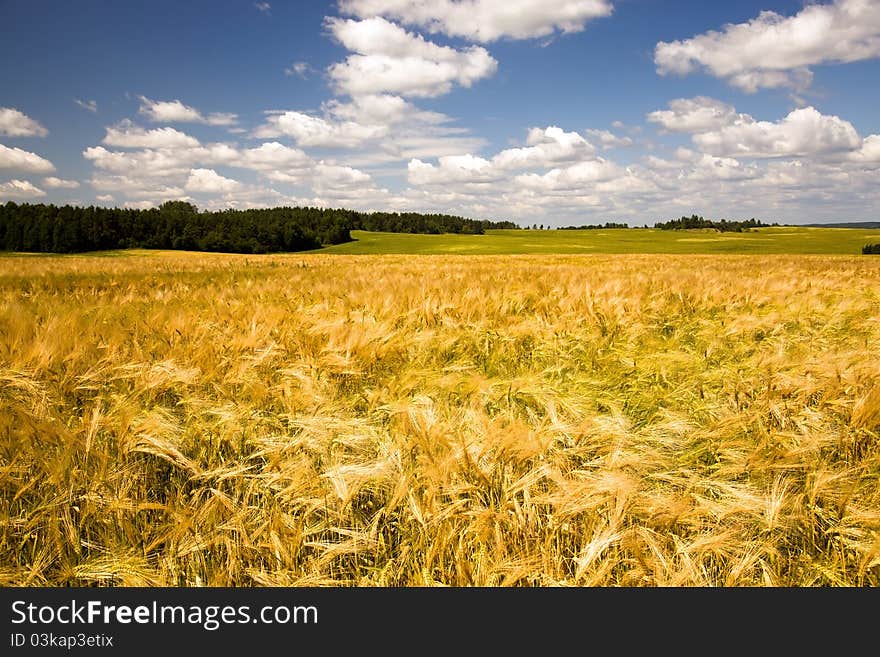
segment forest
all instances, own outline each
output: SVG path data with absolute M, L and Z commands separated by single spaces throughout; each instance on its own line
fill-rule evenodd
M 157 208 L 143 210 L 94 206 L 89 207 L 7 203 L 0 206 L 0 251 L 69 253 L 130 248 L 161 249 L 247 253 L 293 252 L 352 241 L 350 230 L 419 233 L 454 233 L 483 234 L 487 228 L 519 228 L 511 222 L 479 220 L 444 214 L 361 212 L 352 210 L 309 207 L 280 207 L 263 209 L 200 211 L 194 204 L 183 201 L 167 201 Z
M 655 222 L 654 227 L 661 230 L 713 229 L 722 232 L 736 232 L 741 233 L 754 228 L 774 226 L 779 224 L 768 224 L 754 218 L 745 221 L 711 220 L 694 214 L 689 217 L 683 216 L 678 219 L 674 219 L 667 222 Z

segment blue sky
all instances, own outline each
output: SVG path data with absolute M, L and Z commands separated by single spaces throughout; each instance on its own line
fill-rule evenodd
M 685 214 L 799 223 L 878 220 L 880 212 L 880 3 L 876 0 L 723 3 L 677 0 L 341 0 L 337 2 L 56 2 L 0 0 L 0 200 L 149 207 L 170 199 L 186 199 L 208 209 L 295 205 L 448 212 L 474 217 L 556 225 L 625 221 L 639 226 Z

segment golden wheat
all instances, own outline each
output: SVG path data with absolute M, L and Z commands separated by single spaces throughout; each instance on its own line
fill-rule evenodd
M 5 257 L 0 265 L 0 585 L 281 585 L 874 586 L 880 584 L 880 262 L 866 258 L 795 256 L 246 256 L 135 252 L 117 257 Z

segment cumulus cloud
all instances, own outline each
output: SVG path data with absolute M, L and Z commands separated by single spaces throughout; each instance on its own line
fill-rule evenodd
M 146 200 L 140 201 L 128 201 L 123 204 L 123 207 L 127 209 L 146 210 L 156 207 L 152 201 Z M 112 200 L 112 197 L 109 199 Z
M 668 104 L 670 109 L 651 112 L 647 116 L 648 121 L 660 124 L 662 128 L 670 132 L 696 133 L 719 129 L 732 124 L 740 118 L 734 107 L 721 101 L 703 96 L 698 96 L 693 98 L 672 100 Z
M 137 199 L 146 199 L 154 201 L 175 200 L 189 200 L 181 186 L 163 184 L 146 176 L 102 175 L 94 175 L 88 183 L 97 190 L 119 192 L 130 198 Z
M 371 176 L 365 172 L 349 166 L 329 164 L 322 161 L 315 166 L 311 183 L 314 190 L 319 193 L 330 193 L 355 192 L 359 193 L 373 188 L 373 182 Z
M 184 104 L 180 100 L 164 101 L 158 101 L 140 96 L 141 105 L 138 112 L 143 115 L 150 121 L 167 123 L 182 122 L 201 123 L 214 126 L 235 126 L 238 122 L 238 115 L 233 113 L 221 113 L 217 112 L 204 115 L 198 110 Z
M 466 131 L 451 125 L 453 119 L 441 113 L 423 110 L 398 96 L 387 94 L 369 94 L 353 97 L 347 103 L 334 99 L 324 104 L 321 117 L 297 111 L 267 111 L 267 120 L 252 133 L 257 138 L 291 137 L 301 147 L 345 149 L 357 149 L 358 153 L 350 157 L 363 163 L 373 163 L 418 157 L 457 154 L 478 148 L 483 144 L 482 140 L 466 136 Z
M 488 183 L 499 183 L 508 184 L 514 181 L 531 189 L 544 188 L 561 188 L 569 181 L 581 183 L 599 180 L 612 173 L 614 167 L 607 161 L 595 156 L 595 147 L 581 135 L 576 132 L 568 132 L 557 126 L 548 126 L 544 128 L 531 128 L 526 139 L 526 147 L 504 149 L 488 159 L 469 154 L 437 157 L 437 165 L 414 158 L 407 165 L 407 180 L 414 185 L 446 185 L 460 183 L 471 185 L 484 185 Z M 510 172 L 525 169 L 553 169 L 543 174 L 513 177 Z M 560 168 L 561 163 L 571 165 Z
M 838 153 L 852 151 L 862 146 L 862 140 L 851 123 L 833 115 L 824 115 L 812 106 L 795 109 L 778 122 L 760 121 L 748 114 L 738 113 L 733 106 L 711 98 L 699 96 L 691 99 L 677 99 L 669 102 L 669 110 L 660 110 L 649 113 L 647 119 L 662 126 L 667 132 L 691 133 L 693 142 L 702 151 L 717 156 L 762 158 L 767 157 L 797 157 Z
M 48 136 L 48 130 L 39 123 L 26 115 L 20 111 L 13 108 L 0 107 L 0 135 L 14 137 L 29 137 L 33 136 L 44 137 Z
M 43 174 L 52 172 L 56 169 L 51 162 L 34 153 L 15 147 L 8 147 L 0 144 L 0 169 L 11 169 L 31 173 Z
M 99 169 L 120 174 L 131 174 L 156 178 L 174 176 L 187 173 L 195 165 L 234 165 L 238 162 L 243 162 L 245 158 L 239 148 L 223 143 L 211 143 L 201 146 L 151 149 L 147 148 L 136 151 L 111 151 L 101 146 L 87 148 L 82 153 L 84 158 L 92 162 Z
M 73 189 L 78 188 L 80 185 L 79 181 L 62 179 L 55 177 L 47 177 L 43 179 L 43 186 L 55 189 Z
M 441 33 L 478 42 L 488 42 L 503 38 L 522 39 L 548 36 L 559 31 L 566 33 L 582 31 L 589 20 L 609 16 L 613 10 L 612 3 L 607 0 L 514 0 L 506 2 L 494 0 L 341 0 L 339 5 L 342 12 L 362 18 L 384 16 L 408 24 L 424 28 L 433 33 Z
M 584 137 L 575 132 L 566 132 L 556 126 L 549 126 L 545 128 L 531 128 L 528 134 L 526 147 L 505 149 L 493 157 L 493 163 L 498 167 L 504 169 L 523 169 L 548 166 L 560 162 L 577 160 L 593 154 L 595 149 Z
M 747 23 L 725 25 L 721 31 L 712 30 L 689 39 L 657 43 L 654 58 L 658 73 L 686 75 L 701 70 L 723 79 L 746 92 L 753 92 L 762 87 L 788 87 L 798 90 L 804 90 L 812 82 L 812 72 L 806 67 L 828 63 L 844 63 L 880 57 L 880 4 L 872 0 L 838 0 L 830 4 L 810 4 L 794 16 L 786 17 L 772 11 L 764 11 Z
M 760 170 L 755 164 L 744 164 L 735 158 L 714 156 L 706 153 L 697 153 L 688 149 L 681 148 L 676 152 L 677 158 L 681 161 L 690 163 L 690 170 L 685 173 L 686 178 L 697 181 L 708 180 L 742 180 L 755 178 L 760 175 Z
M 254 131 L 253 136 L 260 138 L 271 138 L 283 136 L 292 137 L 300 146 L 323 147 L 355 147 L 366 141 L 380 138 L 386 135 L 388 131 L 387 125 L 363 124 L 352 121 L 333 121 L 296 111 L 270 112 L 265 123 Z
M 326 23 L 332 35 L 346 48 L 356 53 L 329 67 L 328 73 L 337 91 L 352 96 L 389 92 L 403 96 L 424 97 L 435 97 L 449 92 L 455 83 L 468 88 L 475 82 L 493 74 L 497 68 L 497 62 L 484 48 L 473 46 L 460 50 L 435 44 L 379 17 L 359 21 L 348 19 L 329 18 Z
M 732 124 L 716 130 L 695 134 L 692 141 L 703 150 L 714 155 L 742 157 L 769 157 L 819 155 L 858 149 L 862 141 L 852 124 L 836 116 L 822 114 L 813 107 L 795 109 L 779 122 L 756 121 L 746 114 Z
M 240 158 L 236 164 L 243 167 L 253 169 L 258 171 L 273 170 L 284 168 L 302 168 L 309 167 L 313 163 L 310 157 L 303 151 L 295 148 L 291 148 L 274 141 L 264 143 L 257 147 L 242 150 Z
M 223 195 L 224 207 L 234 207 L 228 204 L 237 200 L 256 203 L 257 188 L 248 186 L 219 174 L 214 167 L 219 166 L 233 167 L 252 171 L 268 179 L 278 182 L 314 184 L 320 178 L 324 189 L 334 186 L 347 187 L 354 183 L 368 181 L 370 176 L 353 168 L 329 162 L 316 161 L 303 151 L 271 140 L 250 148 L 230 144 L 214 143 L 188 148 L 185 143 L 175 147 L 159 148 L 145 148 L 135 151 L 112 151 L 100 146 L 84 149 L 83 154 L 101 173 L 92 177 L 91 184 L 100 190 L 117 192 L 134 199 L 147 198 L 155 201 L 181 197 L 186 193 Z
M 362 124 L 383 125 L 389 126 L 407 124 L 437 125 L 451 122 L 451 117 L 441 113 L 423 110 L 400 97 L 390 94 L 368 94 L 354 97 L 348 102 L 341 102 L 337 100 L 331 100 L 326 105 L 327 114 L 337 120 L 347 120 Z
M 126 119 L 114 126 L 106 128 L 106 134 L 101 143 L 111 146 L 126 148 L 188 148 L 200 146 L 198 140 L 173 128 L 167 127 L 148 130 L 134 124 L 130 120 Z
M 437 166 L 414 158 L 408 163 L 407 176 L 410 184 L 423 185 L 443 185 L 451 183 L 479 183 L 499 180 L 502 176 L 501 172 L 488 160 L 470 154 L 439 157 Z
M 526 188 L 541 191 L 578 190 L 593 183 L 608 181 L 623 175 L 623 170 L 616 163 L 600 158 L 582 162 L 563 168 L 555 168 L 543 174 L 530 173 L 516 176 L 516 183 Z
M 604 151 L 614 148 L 625 148 L 633 145 L 633 140 L 629 137 L 621 137 L 607 130 L 589 129 L 584 132 L 593 140 L 600 145 Z
M 46 195 L 46 192 L 40 189 L 28 181 L 22 180 L 14 179 L 4 183 L 0 183 L 0 199 L 25 199 L 41 197 Z
M 855 162 L 870 164 L 880 164 L 880 135 L 870 135 L 864 139 L 860 148 L 856 151 L 850 154 L 849 159 Z
M 193 193 L 199 193 L 220 194 L 233 192 L 239 190 L 242 186 L 240 182 L 222 176 L 212 169 L 199 168 L 197 169 L 192 169 L 185 185 L 185 191 Z
M 111 151 L 101 146 L 86 148 L 83 152 L 83 157 L 91 162 L 98 168 L 103 170 L 121 174 L 149 175 L 151 177 L 159 177 L 176 175 L 188 171 L 194 158 L 192 153 L 172 151 L 146 150 L 134 152 Z

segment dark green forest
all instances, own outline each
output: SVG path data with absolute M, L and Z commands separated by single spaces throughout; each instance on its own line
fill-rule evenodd
M 156 208 L 145 210 L 86 206 L 6 203 L 0 206 L 0 251 L 68 253 L 133 248 L 253 253 L 289 252 L 317 249 L 323 246 L 352 241 L 350 230 L 419 233 L 458 233 L 481 234 L 490 228 L 518 228 L 511 222 L 495 222 L 442 214 L 398 213 L 379 212 L 365 213 L 351 210 L 308 207 L 281 207 L 264 209 L 201 211 L 193 204 L 183 201 L 169 201 Z
M 761 227 L 776 226 L 779 224 L 767 224 L 754 218 L 743 221 L 713 220 L 705 219 L 701 216 L 695 215 L 689 217 L 683 216 L 679 219 L 675 219 L 665 222 L 656 222 L 653 227 L 663 230 L 711 229 L 721 232 L 736 232 L 741 233 L 751 229 Z

